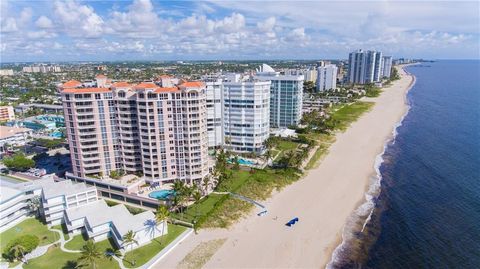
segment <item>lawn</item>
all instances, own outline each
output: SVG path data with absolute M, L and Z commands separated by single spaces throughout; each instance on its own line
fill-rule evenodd
M 337 110 L 333 112 L 331 117 L 338 122 L 335 129 L 342 130 L 340 131 L 345 131 L 351 123 L 355 121 L 364 113 L 368 111 L 373 107 L 374 103 L 372 102 L 366 102 L 358 101 L 352 104 L 346 105 Z
M 275 158 L 277 160 L 283 157 L 286 152 L 297 149 L 299 145 L 302 145 L 300 143 L 284 139 L 278 138 L 275 141 L 274 149 L 278 151 L 274 154 L 272 154 L 272 158 L 273 156 L 274 158 L 279 151 L 281 153 Z
M 328 150 L 330 146 L 335 140 L 335 136 L 331 134 L 319 133 L 315 133 L 311 132 L 313 133 L 306 134 L 306 137 L 315 141 L 318 145 L 319 146 L 305 167 L 305 169 L 310 169 L 314 168 L 318 165 L 320 161 L 328 152 Z
M 151 243 L 135 249 L 131 251 L 127 252 L 123 259 L 124 266 L 128 268 L 133 268 L 138 267 L 146 263 L 150 260 L 157 254 L 166 246 L 176 239 L 179 235 L 185 231 L 186 227 L 170 224 L 168 226 L 168 233 L 163 236 L 155 238 Z M 135 261 L 135 265 L 131 265 L 133 261 Z M 98 268 L 103 268 L 102 266 Z
M 67 240 L 70 238 L 70 237 L 68 233 L 68 232 L 64 226 L 65 225 L 56 225 L 51 227 L 52 229 L 61 230 L 66 241 Z
M 204 216 L 211 212 L 216 205 L 224 200 L 229 196 L 225 194 L 213 194 L 213 193 L 203 198 L 199 203 L 194 204 L 190 206 L 182 213 L 171 213 L 173 218 L 181 220 L 192 223 L 198 216 Z
M 75 235 L 70 241 L 65 244 L 65 248 L 72 250 L 80 250 L 86 242 L 88 240 L 82 235 L 84 234 L 77 234 L 79 235 Z
M 79 253 L 69 253 L 63 252 L 59 247 L 52 246 L 45 255 L 39 257 L 28 261 L 30 262 L 22 267 L 28 269 L 44 269 L 56 268 L 69 269 L 74 269 L 77 264 L 77 259 L 82 255 Z M 120 268 L 117 262 L 106 257 L 102 256 L 97 262 L 97 268 L 114 269 Z M 103 255 L 108 249 L 113 249 L 113 242 L 111 242 L 107 239 L 96 243 L 97 246 Z M 76 250 L 80 250 L 85 242 L 80 234 L 71 239 L 76 241 L 67 248 L 69 249 Z M 85 268 L 92 268 L 94 267 L 88 266 Z
M 48 230 L 46 225 L 45 225 L 37 219 L 33 218 L 28 218 L 16 226 L 9 229 L 4 232 L 0 233 L 0 252 L 2 253 L 7 244 L 13 239 L 20 236 L 25 235 L 34 235 L 38 237 L 40 241 L 39 245 L 46 245 L 54 242 L 59 240 L 59 235 L 56 233 Z
M 236 170 L 232 172 L 232 176 L 220 184 L 223 186 L 227 186 L 231 187 L 228 191 L 234 192 L 256 200 L 264 200 L 270 196 L 272 191 L 276 189 L 280 189 L 290 184 L 298 179 L 299 175 L 296 170 L 270 169 L 255 169 L 251 171 Z M 192 205 L 185 211 L 185 216 L 197 214 L 196 208 L 198 208 L 198 223 L 200 227 L 227 227 L 250 211 L 253 205 L 244 201 L 228 196 L 217 196 L 213 201 L 210 194 L 209 198 L 200 201 L 200 203 Z

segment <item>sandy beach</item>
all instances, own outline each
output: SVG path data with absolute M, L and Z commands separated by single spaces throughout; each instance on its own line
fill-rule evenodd
M 339 133 L 328 154 L 317 168 L 310 170 L 304 178 L 275 194 L 264 203 L 268 210 L 268 215 L 260 217 L 256 216 L 256 210 L 229 230 L 203 230 L 197 235 L 193 235 L 184 241 L 167 256 L 156 264 L 154 268 L 175 268 L 180 261 L 201 242 L 221 238 L 228 239 L 203 268 L 315 268 L 324 267 L 328 263 L 335 248 L 341 241 L 341 234 L 347 219 L 358 206 L 365 201 L 365 191 L 368 187 L 371 177 L 375 175 L 374 163 L 377 155 L 383 151 L 384 144 L 391 138 L 393 129 L 407 111 L 406 94 L 413 80 L 412 76 L 406 74 L 402 69 L 398 69 L 402 78 L 386 89 L 379 97 L 367 99 L 376 103 L 372 110 L 366 113 L 343 133 Z M 294 217 L 299 217 L 299 222 L 290 228 L 284 224 Z

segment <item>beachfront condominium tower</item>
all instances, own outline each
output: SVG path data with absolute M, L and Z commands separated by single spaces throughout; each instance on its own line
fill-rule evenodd
M 374 52 L 374 65 L 373 80 L 370 82 L 381 82 L 381 81 L 383 77 L 383 59 L 382 52 L 380 52 L 376 51 L 378 52 Z
M 382 53 L 375 51 L 368 51 L 358 50 L 349 54 L 349 63 L 348 78 L 348 82 L 352 84 L 365 84 L 369 83 L 380 82 L 382 78 L 383 63 L 382 58 Z
M 210 148 L 217 148 L 223 146 L 224 140 L 223 117 L 223 88 L 222 79 L 218 76 L 206 76 L 201 79 L 205 82 L 206 88 L 206 96 L 207 118 L 208 146 Z
M 390 78 L 391 74 L 392 66 L 392 56 L 383 56 L 383 72 L 382 76 L 387 79 Z
M 300 122 L 302 114 L 302 104 L 304 75 L 281 75 L 268 65 L 264 64 L 257 69 L 255 78 L 264 81 L 271 81 L 270 102 L 270 126 L 274 128 L 296 126 Z
M 330 65 L 324 65 L 317 67 L 317 80 L 316 91 L 319 92 L 326 91 L 324 90 L 336 89 L 337 72 L 338 70 L 337 66 L 332 64 L 328 64 Z
M 269 80 L 265 81 L 260 81 L 248 76 L 242 77 L 237 74 L 231 76 L 227 76 L 223 84 L 223 95 L 224 108 L 223 112 L 224 136 L 224 144 L 227 149 L 234 152 L 243 153 L 251 153 L 262 154 L 265 150 L 264 142 L 269 137 L 270 119 L 270 89 L 271 83 Z
M 123 82 L 112 83 L 106 82 L 105 87 L 94 87 L 86 88 L 75 83 L 76 87 L 64 86 L 73 84 L 67 82 L 61 87 L 68 141 L 70 146 L 73 174 L 80 177 L 98 177 L 107 176 L 113 171 L 122 170 L 128 173 L 142 173 L 147 182 L 171 182 L 177 179 L 190 183 L 201 179 L 208 174 L 207 153 L 208 141 L 207 137 L 205 85 L 201 82 L 185 82 L 173 87 L 161 87 L 153 83 L 142 83 L 135 85 Z

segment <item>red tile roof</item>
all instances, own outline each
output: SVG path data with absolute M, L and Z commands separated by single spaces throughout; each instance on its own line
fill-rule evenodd
M 199 88 L 204 86 L 204 83 L 200 81 L 192 81 L 188 82 L 189 81 L 185 82 L 179 85 L 179 87 L 195 88 Z
M 160 93 L 175 92 L 179 91 L 180 90 L 176 87 L 159 87 L 157 88 L 156 88 L 154 92 L 156 93 Z
M 82 83 L 78 81 L 74 80 L 71 80 L 66 82 L 61 85 L 61 88 L 74 88 L 82 85 Z
M 106 92 L 110 92 L 112 91 L 108 88 L 67 88 L 62 91 L 65 93 L 99 93 Z
M 144 82 L 142 83 L 141 83 L 135 86 L 136 89 L 149 89 L 155 88 L 159 87 L 155 84 L 150 82 Z
M 111 87 L 116 87 L 114 88 L 118 87 L 120 88 L 129 87 L 133 86 L 133 85 L 127 82 L 119 81 L 121 82 L 116 82 L 111 85 Z
M 105 75 L 101 74 L 100 74 L 95 77 L 97 78 L 107 78 Z

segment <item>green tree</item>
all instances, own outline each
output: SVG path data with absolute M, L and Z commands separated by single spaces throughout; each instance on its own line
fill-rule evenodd
M 305 81 L 303 86 L 304 92 L 314 93 L 315 91 L 315 83 L 312 81 Z
M 108 248 L 105 252 L 105 257 L 109 259 L 112 262 L 114 257 L 120 258 L 124 255 L 118 249 Z
M 5 249 L 4 256 L 9 258 L 8 259 L 12 261 L 16 259 L 20 259 L 24 257 L 25 254 L 29 253 L 35 249 L 39 244 L 39 239 L 37 236 L 31 235 L 23 235 L 12 240 L 8 243 Z
M 123 242 L 122 244 L 126 246 L 127 249 L 129 245 L 131 247 L 130 251 L 131 250 L 133 249 L 133 245 L 135 244 L 138 245 L 138 241 L 135 239 L 136 235 L 136 233 L 131 230 L 129 230 L 123 237 Z M 134 259 L 131 261 L 132 265 L 134 265 L 135 267 L 136 260 Z M 133 254 L 132 257 L 133 259 Z
M 81 252 L 81 256 L 78 258 L 79 264 L 86 265 L 84 266 L 91 265 L 95 269 L 96 269 L 96 265 L 98 260 L 102 257 L 102 254 L 98 248 L 97 245 L 94 244 L 93 240 L 88 240 L 84 245 L 82 248 Z
M 28 202 L 28 206 L 31 212 L 34 212 L 35 216 L 39 216 L 40 202 L 41 204 L 39 196 L 33 196 Z
M 239 163 L 239 159 L 237 155 L 236 154 L 232 160 L 233 164 L 233 169 L 235 170 L 239 170 L 240 166 Z
M 156 211 L 155 219 L 157 223 L 162 223 L 162 236 L 164 235 L 166 222 L 169 220 L 170 216 L 170 211 L 166 208 L 168 207 L 160 205 L 158 208 L 157 213 Z
M 196 204 L 201 200 L 202 196 L 201 192 L 198 190 L 196 190 L 193 194 L 193 198 Z M 195 209 L 195 216 L 197 219 L 198 215 L 198 206 L 196 206 Z
M 8 167 L 10 169 L 16 171 L 25 171 L 33 167 L 35 167 L 35 161 L 26 157 L 23 153 L 18 153 L 10 157 L 4 158 L 3 161 L 4 165 Z
M 23 259 L 25 255 L 26 249 L 24 246 L 19 243 L 17 243 L 10 248 L 10 252 L 12 256 L 13 257 L 18 260 L 22 260 Z

